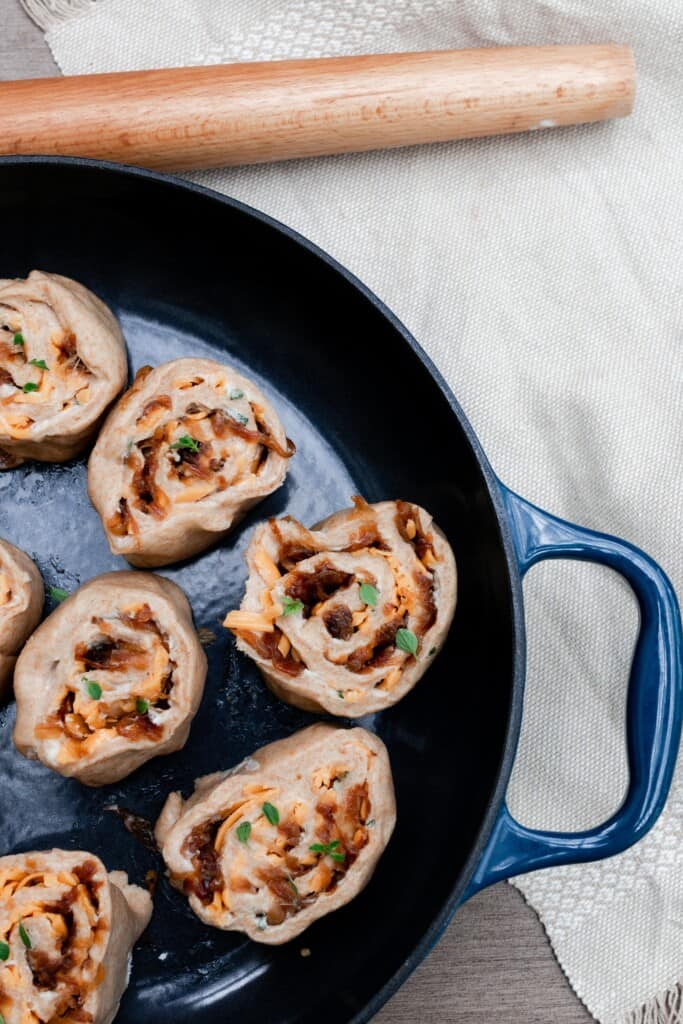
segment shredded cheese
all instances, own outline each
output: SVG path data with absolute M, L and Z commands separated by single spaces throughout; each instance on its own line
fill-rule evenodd
M 6 415 L 0 418 L 0 424 L 4 423 L 4 428 L 9 435 L 14 438 L 20 439 L 28 435 L 33 422 L 28 416 L 14 416 Z
M 223 623 L 226 628 L 239 631 L 269 632 L 273 632 L 275 628 L 273 619 L 261 613 L 235 610 L 228 613 Z
M 254 558 L 254 563 L 260 574 L 269 586 L 276 584 L 281 577 L 281 575 L 275 563 L 261 546 L 255 553 Z
M 288 654 L 291 648 L 291 643 L 288 637 L 283 633 L 278 642 L 278 649 L 283 657 L 287 657 Z
M 175 498 L 176 503 L 186 503 L 199 501 L 215 492 L 215 484 L 212 482 L 204 482 L 186 486 L 184 490 L 179 493 Z
M 394 668 L 379 685 L 378 688 L 389 692 L 393 690 L 399 681 L 402 674 L 402 668 Z

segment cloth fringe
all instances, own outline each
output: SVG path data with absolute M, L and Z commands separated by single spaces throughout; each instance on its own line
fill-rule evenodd
M 49 31 L 53 27 L 83 13 L 94 6 L 94 0 L 20 0 L 21 6 L 34 23 L 45 32 Z
M 683 1024 L 683 983 L 666 992 L 655 997 L 639 1008 L 628 1013 L 623 1019 L 621 1024 Z

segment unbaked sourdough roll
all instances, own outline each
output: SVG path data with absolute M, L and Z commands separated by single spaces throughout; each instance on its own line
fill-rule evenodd
M 280 944 L 300 934 L 312 922 L 351 901 L 368 882 L 392 834 L 396 815 L 392 775 L 386 747 L 377 737 L 361 728 L 347 730 L 319 723 L 258 750 L 237 768 L 197 780 L 194 795 L 184 802 L 179 793 L 169 795 L 155 831 L 173 885 L 186 894 L 193 910 L 205 923 L 221 929 L 243 932 L 259 943 Z
M 304 709 L 355 718 L 393 705 L 415 686 L 443 644 L 454 614 L 456 599 L 456 565 L 450 545 L 425 509 L 405 501 L 386 501 L 371 505 L 357 497 L 353 508 L 338 512 L 310 531 L 292 518 L 272 519 L 257 528 L 247 550 L 248 580 L 240 610 L 228 613 L 224 624 L 235 633 L 238 647 L 256 661 L 269 687 L 280 699 Z
M 89 462 L 88 487 L 90 497 L 102 520 L 112 552 L 141 567 L 161 566 L 195 554 L 226 534 L 250 507 L 280 486 L 285 478 L 288 462 L 295 449 L 287 437 L 274 410 L 254 383 L 229 367 L 207 359 L 183 358 L 153 368 L 144 366 L 137 374 L 133 385 L 112 411 L 100 435 Z
M 35 564 L 27 554 L 0 537 L 0 701 L 9 690 L 18 652 L 40 620 L 44 601 L 44 589 L 41 576 Z
M 149 892 L 130 883 L 122 870 L 108 873 L 100 860 L 91 853 L 54 849 L 0 857 L 0 1013 L 7 1024 L 111 1024 L 128 983 L 132 947 L 147 925 L 153 910 Z
M 179 750 L 186 742 L 192 720 L 201 702 L 207 667 L 206 658 L 193 625 L 191 609 L 183 591 L 172 582 L 149 573 L 125 571 L 105 574 L 85 583 L 44 621 L 23 649 L 15 668 L 14 685 L 17 708 L 14 742 L 26 757 L 37 759 L 60 774 L 94 786 L 118 781 L 154 756 Z
M 62 462 L 80 453 L 92 438 L 106 410 L 125 385 L 127 370 L 125 343 L 117 320 L 105 304 L 81 284 L 63 276 L 33 270 L 26 279 L 0 280 L 0 469 L 9 469 L 29 458 L 49 462 Z

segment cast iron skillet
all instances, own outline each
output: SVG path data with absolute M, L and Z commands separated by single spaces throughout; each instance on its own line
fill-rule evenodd
M 367 1021 L 430 949 L 461 900 L 489 882 L 536 867 L 605 856 L 626 848 L 653 826 L 671 781 L 681 725 L 681 635 L 675 597 L 661 569 L 627 543 L 561 522 L 512 494 L 496 480 L 471 428 L 446 384 L 406 330 L 368 290 L 318 249 L 282 226 L 232 200 L 160 175 L 87 161 L 29 158 L 0 160 L 0 220 L 4 229 L 0 277 L 23 276 L 34 267 L 75 277 L 99 294 L 122 320 L 132 368 L 192 353 L 226 360 L 259 381 L 299 448 L 284 487 L 258 506 L 226 542 L 195 560 L 162 571 L 185 588 L 198 626 L 215 630 L 206 694 L 184 751 L 151 761 L 119 784 L 93 791 L 20 757 L 12 747 L 13 705 L 0 716 L 0 852 L 58 846 L 91 850 L 139 882 L 159 861 L 133 839 L 106 807 L 116 801 L 153 820 L 172 787 L 188 792 L 195 776 L 233 765 L 256 748 L 314 720 L 274 699 L 217 621 L 240 600 L 245 576 L 242 553 L 256 521 L 287 512 L 312 525 L 360 493 L 370 501 L 403 496 L 428 508 L 449 537 L 459 566 L 459 605 L 448 643 L 415 691 L 391 710 L 362 721 L 388 743 L 396 783 L 399 825 L 371 884 L 351 905 L 317 923 L 284 948 L 265 947 L 203 926 L 165 881 L 158 886 L 153 921 L 136 949 L 134 971 L 118 1019 L 123 1024 L 156 1024 L 163 1021 L 311 1024 Z M 511 818 L 503 802 L 520 724 L 525 653 L 521 576 L 537 559 L 561 556 L 597 560 L 622 572 L 636 592 L 643 613 L 627 703 L 631 784 L 623 808 L 607 824 L 578 836 L 526 830 Z M 0 476 L 0 533 L 34 556 L 48 584 L 72 589 L 96 574 L 126 565 L 109 553 L 97 516 L 86 498 L 84 460 L 60 466 L 29 464 Z

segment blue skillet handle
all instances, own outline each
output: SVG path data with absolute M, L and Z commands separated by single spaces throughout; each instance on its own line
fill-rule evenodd
M 565 522 L 531 504 L 500 484 L 521 574 L 543 559 L 566 558 L 585 560 L 608 566 L 621 574 L 632 587 L 640 608 L 640 628 L 631 670 L 627 706 L 627 737 L 630 780 L 627 794 L 621 808 L 601 826 L 575 834 L 528 829 L 514 819 L 504 803 L 464 898 L 497 881 L 539 868 L 595 860 L 619 853 L 638 841 L 656 823 L 669 791 L 679 747 L 683 706 L 681 616 L 672 586 L 661 568 L 643 552 L 622 540 Z

